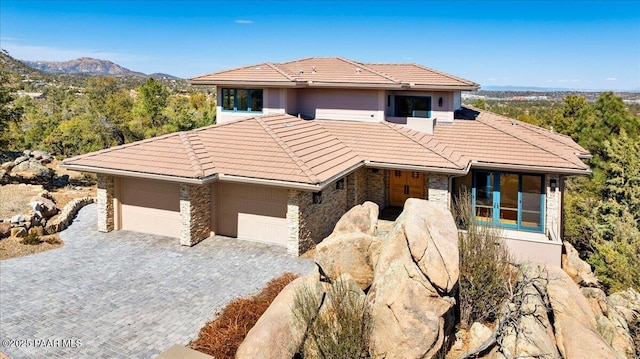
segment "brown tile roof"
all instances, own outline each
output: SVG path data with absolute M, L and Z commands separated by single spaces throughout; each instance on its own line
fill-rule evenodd
M 475 166 L 507 166 L 534 167 L 565 173 L 588 172 L 588 167 L 577 157 L 586 153 L 584 149 L 563 136 L 489 112 L 464 109 L 451 124 L 437 124 L 433 135 L 415 131 L 399 125 L 385 122 L 368 122 L 329 120 L 304 120 L 288 115 L 267 115 L 243 119 L 190 131 L 171 134 L 70 158 L 64 161 L 64 166 L 93 172 L 124 171 L 133 174 L 168 176 L 179 179 L 204 179 L 217 175 L 316 185 L 322 184 L 360 165 L 366 164 L 381 167 L 418 167 L 425 171 L 465 173 L 470 162 Z
M 350 86 L 404 88 L 418 87 L 476 89 L 479 85 L 471 81 L 467 80 L 416 64 L 375 64 L 363 63 L 337 57 L 320 58 L 313 57 L 281 63 L 265 63 L 237 68 L 195 77 L 190 80 L 194 84 L 264 84 L 271 84 L 279 86 L 336 86 L 341 85 Z
M 268 115 L 245 119 L 150 139 L 71 158 L 64 161 L 65 165 L 78 166 L 86 166 L 100 170 L 120 170 L 166 176 L 202 179 L 216 174 L 311 184 L 321 183 L 342 172 L 362 162 L 362 158 L 315 122 L 302 120 L 288 115 Z
M 538 127 L 489 112 L 469 109 L 464 109 L 461 115 L 450 124 L 438 124 L 435 128 L 433 137 L 449 148 L 467 158 L 480 164 L 528 166 L 584 171 L 588 171 L 588 166 L 581 161 L 579 157 L 589 153 L 583 148 L 564 136 L 556 134 Z

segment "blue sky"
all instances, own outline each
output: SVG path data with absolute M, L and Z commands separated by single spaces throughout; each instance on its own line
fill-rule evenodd
M 227 1 L 21 1 L 1 0 L 0 5 L 0 46 L 17 59 L 63 61 L 85 56 L 111 60 L 132 70 L 148 73 L 161 72 L 187 77 L 265 61 L 278 62 L 313 56 L 340 56 L 363 62 L 416 62 L 475 81 L 484 86 L 510 85 L 585 89 L 640 90 L 640 1 L 474 1 Z

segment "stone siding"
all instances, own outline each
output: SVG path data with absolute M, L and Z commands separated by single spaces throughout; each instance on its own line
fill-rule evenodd
M 377 169 L 366 169 L 367 182 L 366 200 L 376 203 L 381 210 L 385 208 L 389 202 L 388 194 L 389 183 L 388 185 L 389 178 L 387 170 Z
M 362 203 L 367 200 L 367 168 L 361 167 L 347 176 L 347 184 L 346 182 L 347 190 L 347 203 L 348 207 L 347 210 L 354 206 Z
M 449 209 L 450 196 L 449 191 L 449 180 L 448 176 L 440 174 L 435 174 L 431 173 L 433 174 L 429 174 L 427 198 L 431 201 L 439 204 L 448 209 Z
M 288 235 L 287 244 L 287 253 L 291 255 L 297 256 L 301 254 L 300 243 L 300 205 L 305 193 L 301 191 L 290 189 L 288 192 L 288 196 L 287 211 L 286 215 Z
M 288 201 L 287 219 L 289 236 L 287 248 L 289 253 L 295 255 L 301 254 L 312 248 L 318 243 L 328 236 L 332 232 L 335 225 L 340 218 L 347 210 L 347 189 L 336 189 L 336 180 L 326 186 L 322 193 L 322 202 L 318 204 L 313 204 L 313 192 L 305 192 L 294 190 L 289 190 Z
M 545 218 L 545 233 L 552 232 L 559 237 L 561 233 L 561 210 L 562 190 L 560 180 L 558 175 L 546 175 L 545 180 L 546 198 Z M 550 183 L 553 178 L 556 182 L 557 186 L 555 191 L 551 191 Z
M 180 237 L 180 245 L 191 246 L 210 236 L 211 206 L 211 187 L 208 185 L 188 185 L 182 184 L 180 187 L 180 216 L 181 220 Z
M 98 174 L 97 178 L 97 182 L 98 222 L 98 231 L 103 232 L 109 232 L 114 230 L 114 177 L 101 174 Z

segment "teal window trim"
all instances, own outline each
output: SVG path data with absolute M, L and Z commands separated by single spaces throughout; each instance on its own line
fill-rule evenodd
M 477 190 L 478 183 L 477 178 L 478 175 L 493 175 L 492 202 L 492 220 L 488 221 L 477 219 L 478 223 L 494 225 L 504 228 L 531 232 L 544 233 L 545 227 L 545 219 L 546 195 L 545 191 L 546 177 L 544 174 L 539 174 L 515 172 L 508 172 L 489 170 L 481 170 L 473 170 L 472 175 L 472 186 L 471 190 L 472 212 L 475 218 L 478 191 Z M 540 226 L 526 226 L 522 224 L 523 205 L 522 200 L 523 200 L 522 191 L 523 176 L 535 176 L 540 177 Z M 500 182 L 500 176 L 505 173 L 518 175 L 518 182 L 517 207 L 518 207 L 516 224 L 500 223 L 500 197 L 501 193 Z M 482 192 L 487 192 L 488 187 Z
M 264 93 L 263 89 L 254 89 L 232 88 L 221 88 L 222 101 L 221 110 L 224 112 L 256 113 L 263 113 L 264 103 Z M 239 108 L 239 104 L 240 100 L 238 95 L 238 91 L 247 91 L 246 101 L 247 103 L 246 108 Z M 227 99 L 232 97 L 233 107 L 231 108 L 227 102 Z M 257 92 L 259 92 L 259 99 L 253 99 Z M 254 100 L 259 101 L 259 105 L 254 103 Z M 259 108 L 259 110 L 251 108 Z

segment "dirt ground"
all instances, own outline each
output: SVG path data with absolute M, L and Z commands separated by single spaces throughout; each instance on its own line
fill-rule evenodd
M 15 183 L 0 185 L 0 219 L 8 219 L 17 214 L 28 214 L 32 212 L 32 208 L 29 204 L 31 198 L 46 189 L 41 185 L 37 184 Z M 57 207 L 62 210 L 64 206 L 74 199 L 90 196 L 96 196 L 96 184 L 87 185 L 82 173 L 59 168 L 60 161 L 55 160 L 46 167 L 54 169 L 57 176 L 69 175 L 71 183 L 63 187 L 57 188 L 48 188 L 49 192 L 53 197 Z M 28 255 L 45 251 L 57 248 L 64 244 L 55 233 L 54 235 L 42 236 L 43 242 L 37 245 L 24 245 L 19 242 L 23 239 L 11 237 L 0 240 L 0 260 Z M 55 220 L 58 214 L 48 220 Z

